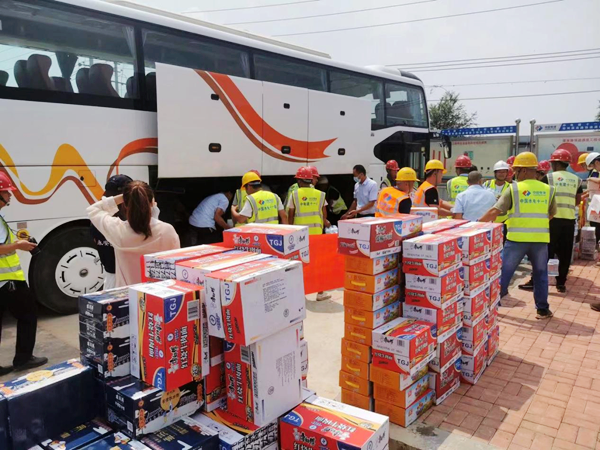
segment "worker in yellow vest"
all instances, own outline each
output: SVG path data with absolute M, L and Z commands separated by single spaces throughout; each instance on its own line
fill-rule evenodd
M 12 366 L 0 367 L 0 376 L 5 375 L 14 370 L 23 370 L 42 366 L 48 362 L 48 358 L 32 356 L 36 340 L 37 322 L 37 316 L 35 300 L 27 284 L 25 274 L 21 267 L 17 251 L 31 251 L 37 248 L 37 244 L 17 238 L 2 215 L 0 213 L 0 335 L 2 328 L 2 312 L 9 311 L 17 321 L 16 350 Z M 0 172 L 0 211 L 11 203 L 12 193 L 16 188 L 12 181 L 5 172 Z
M 507 225 L 507 240 L 504 248 L 501 281 L 501 297 L 506 296 L 512 276 L 526 254 L 532 264 L 533 286 L 533 294 L 537 311 L 537 319 L 547 319 L 553 316 L 548 303 L 548 244 L 550 240 L 550 219 L 558 212 L 553 187 L 536 180 L 536 174 L 538 163 L 537 158 L 532 152 L 525 152 L 516 156 L 513 167 L 517 181 L 512 183 L 509 189 L 504 192 L 498 201 L 479 221 L 486 222 L 494 221 L 499 215 L 508 214 Z
M 245 204 L 247 194 L 246 191 L 245 185 L 237 189 L 234 195 L 232 204 L 231 209 L 232 213 L 232 217 L 238 216 L 240 211 L 242 210 Z M 250 170 L 249 172 L 255 173 L 259 178 L 260 176 L 259 170 Z M 234 219 L 235 226 L 242 225 Z
M 494 174 L 494 179 L 486 181 L 484 184 L 485 188 L 492 191 L 498 200 L 504 192 L 510 185 L 510 183 L 507 179 L 511 168 L 507 162 L 500 160 L 493 166 Z M 497 216 L 495 223 L 503 223 L 507 220 L 507 215 Z M 506 226 L 503 233 L 506 237 Z
M 439 216 L 451 216 L 452 204 L 440 199 L 437 187 L 441 182 L 444 174 L 447 172 L 440 160 L 429 160 L 425 167 L 425 180 L 419 187 L 415 193 L 413 201 L 413 206 L 418 207 L 437 207 L 438 209 Z
M 465 155 L 457 156 L 455 163 L 455 168 L 457 176 L 451 179 L 447 183 L 447 187 L 448 197 L 451 202 L 454 202 L 458 194 L 464 192 L 468 187 L 467 177 L 473 166 L 471 159 Z
M 247 195 L 246 199 L 246 203 L 235 220 L 240 223 L 257 223 L 276 224 L 280 223 L 284 224 L 288 224 L 288 218 L 282 203 L 278 195 L 271 192 L 262 190 L 262 178 L 253 172 L 247 172 L 242 179 L 242 187 L 245 186 Z
M 313 166 L 305 166 L 310 170 L 311 174 L 311 187 L 316 187 L 320 177 L 317 167 Z M 297 183 L 292 184 L 288 190 L 285 200 L 285 204 L 287 205 L 289 204 L 289 200 L 294 192 L 299 188 L 299 184 Z
M 294 225 L 300 225 L 309 226 L 309 235 L 318 235 L 323 234 L 323 228 L 330 226 L 327 216 L 325 193 L 312 187 L 312 171 L 308 166 L 299 168 L 295 177 L 297 181 L 299 188 L 293 192 L 288 202 L 287 206 L 289 222 Z
M 398 171 L 396 178 L 396 187 L 387 187 L 380 191 L 376 205 L 377 209 L 375 216 L 382 217 L 400 213 L 405 214 L 409 214 L 412 206 L 412 202 L 410 195 L 414 187 L 414 183 L 418 181 L 416 173 L 412 168 L 404 167 Z
M 395 186 L 396 182 L 396 177 L 399 170 L 398 163 L 394 160 L 389 160 L 386 164 L 386 171 L 387 175 L 385 179 L 380 183 L 379 189 L 382 190 L 391 187 Z

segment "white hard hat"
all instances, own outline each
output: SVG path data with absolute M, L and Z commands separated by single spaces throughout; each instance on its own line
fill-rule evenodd
M 503 170 L 509 170 L 510 168 L 510 166 L 505 161 L 501 160 L 496 163 L 495 164 L 493 168 L 494 171 Z
M 590 167 L 589 166 L 597 159 L 600 158 L 600 153 L 596 152 L 591 152 L 586 158 L 586 166 Z

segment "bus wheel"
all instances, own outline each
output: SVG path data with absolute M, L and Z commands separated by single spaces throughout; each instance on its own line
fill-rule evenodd
M 97 291 L 102 288 L 104 280 L 104 270 L 90 234 L 89 226 L 81 225 L 76 225 L 59 230 L 40 245 L 41 251 L 33 260 L 30 272 L 30 282 L 37 299 L 44 306 L 60 314 L 72 314 L 78 312 L 78 297 L 84 294 Z

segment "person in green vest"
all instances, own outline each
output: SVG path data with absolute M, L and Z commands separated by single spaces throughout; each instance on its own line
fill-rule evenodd
M 237 189 L 234 195 L 231 209 L 232 213 L 232 217 L 234 218 L 234 225 L 237 226 L 242 225 L 235 221 L 235 217 L 238 217 L 240 212 L 243 208 L 245 204 L 247 194 L 246 191 L 245 185 Z M 255 173 L 259 178 L 260 176 L 259 170 L 250 170 L 249 172 Z
M 287 204 L 289 224 L 309 226 L 309 235 L 318 235 L 323 234 L 323 228 L 330 226 L 327 216 L 326 202 L 324 193 L 312 187 L 312 171 L 307 167 L 300 167 L 297 172 L 296 177 L 299 187 L 292 195 Z
M 311 174 L 311 187 L 315 187 L 320 177 L 317 167 L 313 166 L 305 166 L 310 170 Z M 296 182 L 290 186 L 286 195 L 285 202 L 286 206 L 288 204 L 292 194 L 299 188 L 299 184 Z
M 536 172 L 538 164 L 537 158 L 532 152 L 524 152 L 516 156 L 513 166 L 517 182 L 513 182 L 496 203 L 479 221 L 484 222 L 492 222 L 500 215 L 509 214 L 506 222 L 507 230 L 507 238 L 503 254 L 503 262 L 501 276 L 501 297 L 508 295 L 508 289 L 511 279 L 526 254 L 532 264 L 533 292 L 537 314 L 536 319 L 548 319 L 553 316 L 548 301 L 548 245 L 550 241 L 550 219 L 558 212 L 553 187 L 536 180 Z
M 2 330 L 2 315 L 6 310 L 17 320 L 16 337 L 16 350 L 12 366 L 0 367 L 0 376 L 5 375 L 15 370 L 24 370 L 42 366 L 48 362 L 48 358 L 32 356 L 36 341 L 37 321 L 36 301 L 27 284 L 25 274 L 21 267 L 17 250 L 30 252 L 38 246 L 28 240 L 17 238 L 1 213 L 0 216 L 0 335 Z M 12 192 L 18 190 L 5 172 L 0 172 L 0 211 L 9 205 L 12 197 Z
M 458 194 L 464 192 L 468 187 L 468 176 L 473 166 L 471 159 L 466 155 L 457 156 L 455 163 L 455 168 L 457 176 L 451 179 L 447 183 L 447 190 L 449 201 L 454 202 Z
M 316 184 L 316 188 L 325 193 L 326 199 L 327 217 L 331 224 L 337 226 L 338 222 L 343 214 L 348 210 L 347 206 L 339 190 L 336 188 L 330 185 L 329 180 L 326 176 L 321 176 Z
M 288 218 L 280 198 L 277 194 L 263 190 L 261 177 L 253 172 L 247 172 L 242 179 L 242 186 L 245 186 L 247 195 L 245 204 L 241 211 L 234 219 L 239 223 L 257 223 L 276 224 L 280 223 L 284 224 L 288 224 Z
M 380 191 L 386 188 L 392 187 L 396 187 L 396 180 L 397 174 L 400 169 L 398 163 L 394 160 L 389 160 L 386 164 L 386 169 L 387 175 L 385 179 L 381 182 L 379 187 Z
M 488 180 L 484 183 L 484 188 L 492 191 L 498 200 L 510 184 L 507 180 L 510 168 L 509 164 L 501 159 L 493 166 L 494 174 L 494 179 Z M 507 220 L 507 215 L 497 216 L 495 223 L 503 223 Z M 506 238 L 506 226 L 503 233 Z

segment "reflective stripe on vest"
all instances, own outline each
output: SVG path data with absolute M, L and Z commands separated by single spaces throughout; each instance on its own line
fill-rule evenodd
M 450 200 L 454 201 L 456 199 L 457 195 L 465 191 L 468 187 L 468 177 L 463 175 L 452 178 L 448 183 L 448 193 Z
M 239 189 L 237 190 L 236 191 L 235 196 L 237 203 L 237 209 L 238 213 L 241 212 L 245 204 L 247 196 L 247 193 L 245 189 Z M 234 225 L 238 226 L 243 224 L 238 223 Z
M 548 211 L 554 192 L 554 188 L 539 181 L 535 180 L 527 180 L 517 183 L 513 181 L 511 188 L 512 206 L 508 212 L 507 229 L 507 239 L 516 242 L 528 242 L 549 243 L 550 239 L 549 230 L 549 220 Z
M 496 181 L 497 180 L 494 179 L 487 181 L 484 186 L 487 187 L 495 193 L 496 185 Z M 506 221 L 508 217 L 508 213 L 507 215 L 498 216 L 495 221 L 497 223 L 502 223 Z M 497 196 L 497 199 L 503 194 L 510 185 L 511 184 L 505 181 L 502 187 L 501 191 L 500 196 Z
M 391 184 L 388 178 L 386 177 L 380 184 L 380 191 L 384 190 L 385 189 L 391 187 Z
M 331 204 L 331 209 L 334 214 L 339 214 L 343 211 L 347 210 L 347 206 L 342 197 L 340 192 L 335 188 L 333 187 L 329 187 L 329 189 L 335 191 L 338 195 L 338 199 L 334 201 L 332 205 Z
M 404 199 L 408 198 L 408 195 L 394 187 L 389 187 L 382 190 L 379 194 L 376 206 L 377 208 L 375 216 L 378 217 L 382 217 L 387 216 L 398 213 L 398 209 L 400 204 Z
M 576 199 L 577 191 L 580 185 L 581 181 L 579 177 L 566 171 L 559 171 L 548 174 L 548 181 L 549 185 L 555 188 L 555 194 L 557 206 L 557 212 L 555 218 L 574 220 L 575 218 Z
M 278 218 L 278 203 L 276 195 L 270 192 L 264 191 L 260 191 L 248 196 L 247 195 L 247 200 L 251 206 L 253 212 L 252 217 L 248 219 L 248 223 L 258 223 L 277 224 L 279 223 Z
M 25 275 L 20 265 L 20 260 L 15 250 L 9 253 L 0 255 L 0 281 L 25 281 Z M 7 229 L 8 236 L 4 244 L 10 244 L 16 242 L 16 238 L 8 225 L 0 215 L 1 225 Z
M 322 210 L 325 200 L 325 194 L 313 188 L 300 188 L 292 193 L 292 200 L 295 208 L 294 217 L 294 225 L 301 225 L 308 226 L 310 235 L 323 234 L 323 219 Z
M 425 207 L 430 206 L 425 203 L 425 193 L 430 189 L 436 187 L 430 183 L 425 180 L 419 187 L 415 193 L 414 198 L 413 207 Z

